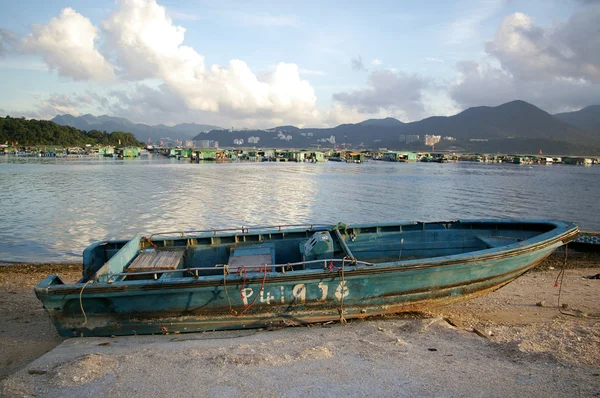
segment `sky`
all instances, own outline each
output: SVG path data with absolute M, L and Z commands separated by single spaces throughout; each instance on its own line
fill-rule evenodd
M 113 1 L 69 0 L 0 0 L 0 116 L 52 119 L 56 114 L 121 116 L 137 123 L 173 125 L 184 121 L 238 128 L 269 128 L 274 126 L 329 127 L 373 118 L 394 117 L 406 123 L 432 116 L 449 116 L 473 106 L 496 106 L 512 100 L 523 99 L 550 113 L 569 111 L 600 103 L 600 0 L 459 0 L 455 1 L 261 0 L 123 0 Z

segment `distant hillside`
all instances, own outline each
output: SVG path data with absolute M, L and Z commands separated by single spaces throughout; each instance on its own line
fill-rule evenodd
M 333 128 L 314 128 L 300 129 L 283 126 L 265 130 L 245 130 L 239 131 L 215 130 L 199 135 L 194 139 L 218 140 L 221 146 L 245 147 L 250 146 L 280 148 L 285 147 L 290 148 L 341 147 L 359 149 L 371 149 L 384 148 L 402 150 L 431 150 L 423 143 L 425 134 L 456 138 L 453 140 L 441 140 L 434 148 L 442 150 L 500 152 L 519 153 L 538 153 L 540 149 L 545 153 L 574 154 L 579 153 L 600 154 L 600 139 L 598 135 L 569 124 L 524 101 L 513 101 L 496 107 L 478 107 L 470 108 L 456 115 L 447 117 L 431 117 L 417 122 L 405 123 L 392 118 L 378 119 L 371 119 L 355 124 L 343 124 Z M 420 136 L 420 142 L 410 142 L 406 137 L 415 135 Z
M 433 117 L 417 122 L 408 125 L 415 134 L 432 134 L 436 132 L 462 139 L 506 139 L 517 138 L 562 140 L 572 142 L 584 142 L 591 138 L 589 134 L 561 121 L 544 111 L 524 101 L 514 101 L 495 107 L 476 107 L 470 108 L 456 115 L 448 117 Z
M 84 130 L 96 129 L 97 130 L 110 132 L 115 131 L 124 131 L 133 133 L 138 140 L 146 142 L 149 138 L 153 141 L 158 141 L 167 137 L 173 140 L 188 140 L 195 136 L 201 132 L 221 128 L 217 126 L 191 123 L 185 123 L 172 126 L 161 125 L 155 126 L 134 123 L 124 118 L 113 117 L 105 115 L 97 116 L 89 114 L 77 117 L 67 114 L 57 116 L 51 120 L 59 125 L 70 126 Z
M 187 123 L 174 126 L 137 124 L 123 118 L 87 115 L 76 117 L 69 115 L 60 115 L 53 119 L 59 124 L 71 126 L 84 130 L 117 131 L 132 132 L 140 141 L 157 141 L 166 138 L 185 140 L 190 139 L 219 141 L 220 147 L 310 148 L 334 148 L 371 149 L 386 148 L 396 150 L 432 150 L 424 142 L 424 135 L 437 135 L 451 139 L 443 139 L 434 145 L 436 150 L 524 153 L 540 153 L 575 154 L 600 154 L 600 106 L 592 106 L 577 112 L 566 113 L 553 116 L 531 104 L 518 100 L 493 107 L 474 107 L 449 117 L 431 117 L 417 122 L 405 123 L 393 118 L 370 119 L 354 124 L 343 124 L 333 128 L 299 128 L 287 125 L 264 130 L 227 130 L 215 126 Z M 420 136 L 418 141 L 413 140 L 414 136 Z
M 562 121 L 584 130 L 591 132 L 600 134 L 600 105 L 592 105 L 575 112 L 571 112 L 555 114 L 554 116 Z
M 0 117 L 0 143 L 6 142 L 10 145 L 23 146 L 55 145 L 66 147 L 71 146 L 83 146 L 87 144 L 95 145 L 95 144 L 119 146 L 143 146 L 143 143 L 138 142 L 133 134 L 120 131 L 116 131 L 107 133 L 92 129 L 85 131 L 69 126 L 62 126 L 51 121 L 19 118 L 12 118 L 8 116 L 4 118 Z
M 389 118 L 379 119 L 369 119 L 359 123 L 356 125 L 367 126 L 391 127 L 403 125 L 404 123 L 394 118 L 388 117 Z

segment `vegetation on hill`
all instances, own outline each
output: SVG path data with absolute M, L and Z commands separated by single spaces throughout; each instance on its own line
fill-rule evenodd
M 553 116 L 580 129 L 591 132 L 597 133 L 597 136 L 600 132 L 600 105 L 593 105 L 574 112 L 569 112 L 556 114 Z
M 144 144 L 138 141 L 134 135 L 128 132 L 116 131 L 109 133 L 105 131 L 91 130 L 87 132 L 72 127 L 59 125 L 51 121 L 19 118 L 13 118 L 7 116 L 4 118 L 0 117 L 0 143 L 5 143 L 23 146 L 58 145 L 66 147 L 73 146 L 83 146 L 87 144 L 95 145 L 128 146 L 143 146 Z

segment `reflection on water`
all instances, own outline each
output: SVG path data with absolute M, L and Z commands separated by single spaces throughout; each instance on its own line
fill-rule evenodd
M 127 238 L 139 232 L 150 232 L 297 223 L 353 223 L 410 220 L 450 220 L 460 218 L 496 218 L 503 217 L 554 218 L 577 222 L 582 229 L 600 230 L 597 200 L 600 189 L 597 184 L 600 171 L 599 167 L 500 165 L 464 163 L 448 164 L 371 162 L 361 165 L 337 163 L 299 164 L 294 163 L 190 164 L 160 158 L 125 161 L 110 160 L 20 159 L 0 157 L 0 202 L 2 210 L 0 237 L 0 261 L 77 261 L 83 249 L 93 241 L 115 238 Z

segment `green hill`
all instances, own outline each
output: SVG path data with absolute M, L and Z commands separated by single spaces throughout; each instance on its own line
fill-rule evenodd
M 19 118 L 6 117 L 0 117 L 0 143 L 5 143 L 23 146 L 57 145 L 65 147 L 72 146 L 83 146 L 87 144 L 96 145 L 96 144 L 118 146 L 144 146 L 144 144 L 138 141 L 133 134 L 126 132 L 119 131 L 109 132 L 96 130 L 84 131 L 68 126 L 61 126 L 51 121 Z

